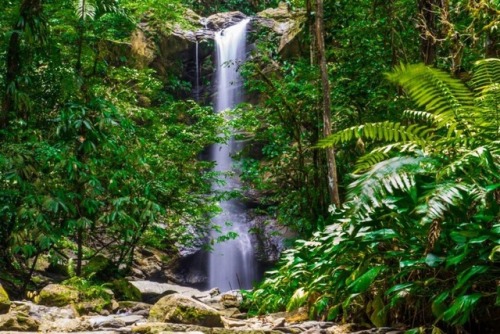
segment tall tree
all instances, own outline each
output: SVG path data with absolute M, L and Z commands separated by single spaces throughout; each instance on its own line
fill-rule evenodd
M 331 109 L 330 88 L 326 58 L 324 38 L 324 32 L 323 19 L 324 15 L 323 2 L 322 0 L 316 0 L 315 36 L 317 47 L 318 62 L 320 67 L 323 96 L 322 104 L 323 110 L 323 135 L 326 137 L 332 135 Z M 338 179 L 336 162 L 335 157 L 335 150 L 333 146 L 326 149 L 327 161 L 327 183 L 330 197 L 330 201 L 338 207 L 340 206 L 340 200 L 338 188 Z

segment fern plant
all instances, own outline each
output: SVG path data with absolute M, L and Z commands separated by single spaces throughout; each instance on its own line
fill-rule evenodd
M 386 77 L 400 85 L 423 111 L 404 111 L 405 121 L 366 124 L 341 131 L 323 140 L 318 146 L 336 145 L 356 139 L 371 140 L 376 148 L 359 159 L 343 208 L 334 211 L 335 224 L 318 233 L 309 241 L 299 241 L 293 249 L 285 253 L 278 270 L 270 273 L 249 300 L 256 310 L 265 312 L 308 306 L 309 316 L 348 321 L 369 321 L 379 327 L 404 322 L 418 331 L 464 330 L 468 328 L 472 332 L 488 332 L 489 318 L 499 304 L 497 283 L 500 276 L 500 222 L 498 213 L 500 148 L 498 138 L 498 86 L 500 82 L 500 59 L 478 61 L 472 80 L 467 85 L 443 72 L 420 65 L 402 65 Z

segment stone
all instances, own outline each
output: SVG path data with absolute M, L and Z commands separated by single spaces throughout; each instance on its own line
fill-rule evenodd
M 31 317 L 27 313 L 14 311 L 9 313 L 0 315 L 0 331 L 37 331 L 40 325 L 39 321 Z
M 60 332 L 64 333 L 75 332 L 87 331 L 93 329 L 89 322 L 84 319 L 80 318 L 74 319 L 58 319 L 54 321 L 46 321 L 42 322 L 39 328 L 39 332 L 50 333 L 55 333 Z
M 126 326 L 129 326 L 145 320 L 144 316 L 138 315 L 128 315 L 124 316 L 121 316 L 117 318 L 124 322 Z
M 120 301 L 118 306 L 117 313 L 120 314 L 147 315 L 145 316 L 149 315 L 150 308 L 153 306 L 150 304 L 140 302 L 126 301 Z
M 99 314 L 104 315 L 109 313 L 109 311 L 113 309 L 114 304 L 112 300 L 108 300 L 101 298 L 95 298 L 95 299 L 84 301 L 79 302 L 75 304 L 75 308 L 80 315 Z
M 0 314 L 3 314 L 8 312 L 10 308 L 10 304 L 11 304 L 9 297 L 7 293 L 1 284 L 0 285 Z
M 151 321 L 160 321 L 187 324 L 192 324 L 207 327 L 224 327 L 220 314 L 214 309 L 194 299 L 178 294 L 173 294 L 161 298 L 151 309 L 149 319 Z
M 49 284 L 42 289 L 39 294 L 36 298 L 36 302 L 39 304 L 49 306 L 56 306 L 60 307 L 68 305 L 77 302 L 79 297 L 78 291 L 74 288 L 68 286 L 57 284 Z
M 30 316 L 39 321 L 43 324 L 45 322 L 52 322 L 56 321 L 60 319 L 74 319 L 77 315 L 75 308 L 71 306 L 61 307 L 56 307 L 40 305 L 27 301 L 14 301 L 11 310 L 21 312 L 28 313 Z
M 140 291 L 142 298 L 141 298 L 143 302 L 151 303 L 155 303 L 163 296 L 176 293 L 191 297 L 194 296 L 200 295 L 203 293 L 197 289 L 166 283 L 160 283 L 149 281 L 131 281 L 130 283 L 134 286 Z
M 141 301 L 142 295 L 140 290 L 135 286 L 131 283 L 125 279 L 116 279 L 111 282 L 112 286 L 112 290 L 116 299 L 120 300 L 131 301 Z
M 161 322 L 147 322 L 134 325 L 131 329 L 133 333 L 146 334 L 152 333 L 173 332 L 193 332 L 210 333 L 214 329 L 201 326 L 182 324 L 169 323 Z
M 93 329 L 106 328 L 121 328 L 126 326 L 126 323 L 121 318 L 113 316 L 101 316 L 97 317 L 92 317 L 88 318 L 88 320 Z
M 284 327 L 285 325 L 285 318 L 279 318 L 275 320 L 274 320 L 272 324 L 273 329 L 279 328 L 280 327 Z
M 240 320 L 234 319 L 222 318 L 223 322 L 225 328 L 239 328 L 246 327 L 247 323 L 247 322 Z

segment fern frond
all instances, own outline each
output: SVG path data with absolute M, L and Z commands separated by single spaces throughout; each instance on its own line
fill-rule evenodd
M 96 12 L 96 5 L 94 1 L 88 0 L 77 0 L 75 4 L 76 13 L 78 18 L 83 21 L 87 19 L 93 20 L 95 16 Z
M 474 75 L 471 83 L 472 87 L 476 93 L 476 103 L 481 108 L 481 112 L 476 114 L 476 126 L 482 130 L 485 135 L 489 135 L 490 138 L 495 139 L 499 136 L 500 132 L 500 59 L 490 58 L 492 59 L 486 59 L 476 62 L 475 67 Z
M 416 64 L 414 65 L 401 65 L 395 69 L 392 73 L 386 74 L 389 80 L 402 86 L 410 96 L 419 106 L 424 107 L 426 111 L 438 115 L 442 118 L 442 122 L 449 123 L 457 122 L 461 123 L 464 130 L 472 127 L 467 121 L 468 117 L 475 113 L 474 97 L 470 90 L 459 80 L 451 77 L 446 72 L 428 67 L 423 64 Z
M 395 143 L 380 147 L 376 147 L 370 152 L 360 157 L 356 163 L 354 174 L 358 174 L 366 171 L 371 168 L 376 164 L 382 161 L 387 159 L 391 156 L 390 153 L 395 152 L 415 152 L 419 146 L 406 143 Z
M 471 83 L 474 90 L 479 93 L 492 85 L 500 83 L 500 59 L 494 58 L 479 60 L 475 63 L 474 74 Z
M 484 177 L 499 178 L 498 172 L 499 166 L 498 166 L 500 158 L 499 153 L 500 141 L 496 141 L 490 145 L 478 147 L 462 156 L 445 167 L 437 173 L 437 179 L 461 176 L 474 175 L 472 179 L 476 179 L 480 175 Z M 476 173 L 479 169 L 483 172 L 481 174 Z
M 453 182 L 444 183 L 438 184 L 434 190 L 427 197 L 426 204 L 418 210 L 425 214 L 423 220 L 430 221 L 437 219 L 443 219 L 450 210 L 462 203 L 463 193 L 469 192 L 470 185 Z
M 422 145 L 432 140 L 432 129 L 427 126 L 420 126 L 416 124 L 408 126 L 402 125 L 398 122 L 392 122 L 386 121 L 384 122 L 372 123 L 356 126 L 339 131 L 319 141 L 317 147 L 323 148 L 350 141 L 354 139 L 362 138 L 381 141 L 392 142 L 414 142 Z
M 348 188 L 349 189 L 347 197 L 351 204 L 352 214 L 356 216 L 365 216 L 373 212 L 377 208 L 382 207 L 387 196 L 395 194 L 396 191 L 410 193 L 415 186 L 415 175 L 425 172 L 425 168 L 421 167 L 430 159 L 422 155 L 416 157 L 410 156 L 396 157 L 385 160 L 374 165 L 371 170 L 358 176 L 357 180 L 351 183 Z

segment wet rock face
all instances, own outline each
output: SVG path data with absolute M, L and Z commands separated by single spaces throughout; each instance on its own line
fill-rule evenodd
M 295 234 L 285 226 L 280 226 L 276 220 L 276 219 L 268 216 L 260 215 L 255 215 L 249 223 L 257 240 L 257 255 L 258 261 L 265 265 L 270 265 L 275 263 L 278 261 L 281 254 L 285 249 L 287 239 L 293 238 Z
M 305 26 L 306 20 L 307 19 L 305 10 L 291 11 L 286 3 L 281 2 L 278 8 L 270 8 L 256 14 L 255 22 L 260 26 L 268 28 L 280 37 L 280 43 L 277 50 L 279 54 L 286 58 L 290 58 L 298 55 L 301 51 L 300 38 Z

